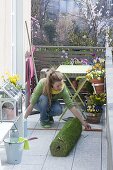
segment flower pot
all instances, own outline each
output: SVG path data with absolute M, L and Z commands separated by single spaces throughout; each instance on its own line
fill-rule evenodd
M 78 85 L 78 84 L 77 80 L 72 80 L 71 82 L 75 89 L 77 89 Z
M 104 78 L 103 78 L 99 80 L 97 79 L 92 79 L 91 81 L 95 91 L 96 91 L 97 94 L 104 93 Z
M 86 119 L 88 123 L 95 124 L 99 124 L 100 122 L 101 117 L 101 113 L 99 113 L 99 114 L 94 116 L 93 113 L 88 113 L 87 115 L 87 119 Z

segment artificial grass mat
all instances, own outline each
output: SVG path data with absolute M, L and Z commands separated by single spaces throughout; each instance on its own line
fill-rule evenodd
M 58 157 L 64 157 L 68 155 L 73 148 L 77 142 L 81 135 L 82 129 L 82 125 L 80 121 L 76 118 L 71 118 L 73 119 L 68 120 L 63 127 L 59 132 L 55 138 L 50 145 L 50 150 L 52 155 Z

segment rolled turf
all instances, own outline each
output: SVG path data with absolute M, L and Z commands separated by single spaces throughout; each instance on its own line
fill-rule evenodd
M 63 127 L 57 135 L 50 145 L 50 150 L 52 155 L 58 157 L 64 157 L 68 155 L 73 148 L 77 142 L 81 135 L 82 129 L 82 125 L 80 121 L 76 118 L 72 118 L 71 120 L 67 121 Z

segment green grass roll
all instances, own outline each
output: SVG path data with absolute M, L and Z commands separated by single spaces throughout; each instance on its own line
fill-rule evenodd
M 58 157 L 64 157 L 68 155 L 73 148 L 77 142 L 81 135 L 82 129 L 82 125 L 80 121 L 76 118 L 72 118 L 71 120 L 67 121 L 63 127 L 59 132 L 55 138 L 50 145 L 50 150 L 52 155 Z

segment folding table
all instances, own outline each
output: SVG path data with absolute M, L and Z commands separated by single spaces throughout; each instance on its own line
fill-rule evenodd
M 71 96 L 73 101 L 75 100 L 77 96 L 78 96 L 78 97 L 80 100 L 83 106 L 85 105 L 79 94 L 79 93 L 85 84 L 87 80 L 86 81 L 85 75 L 86 75 L 88 70 L 93 68 L 92 67 L 91 65 L 60 65 L 57 69 L 57 71 L 59 71 L 64 74 L 65 77 L 68 81 L 74 91 L 74 95 L 72 95 L 68 87 L 67 87 L 69 91 L 70 95 Z M 72 83 L 71 82 L 69 77 L 70 75 L 75 77 L 79 76 L 83 76 L 81 77 L 83 80 L 78 89 L 76 90 Z M 60 118 L 60 121 L 61 119 L 65 113 L 67 109 L 66 107 Z

